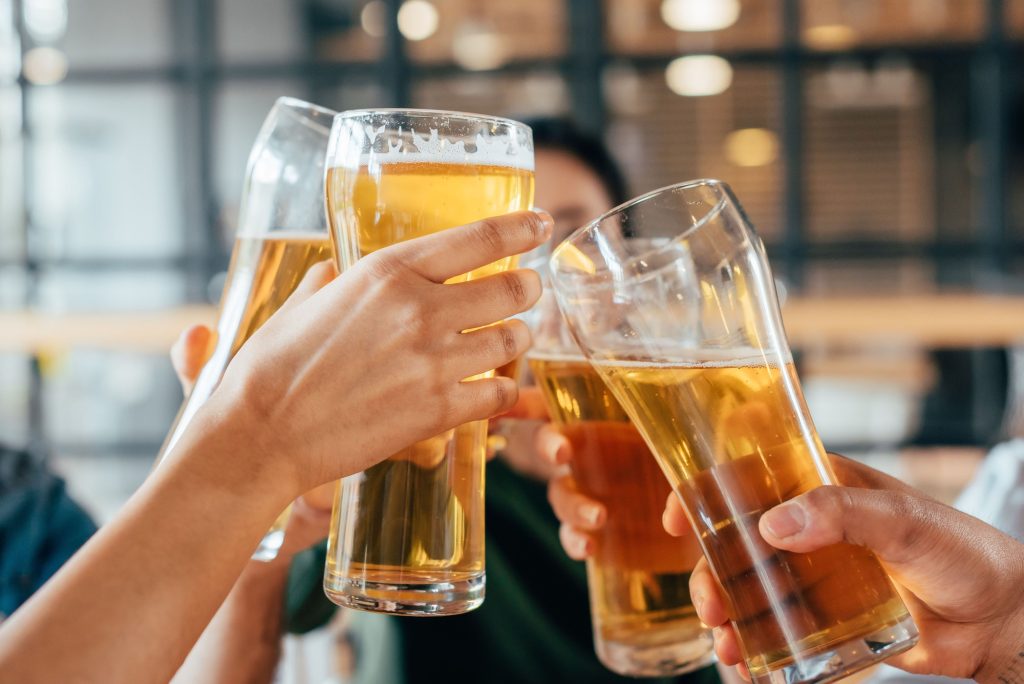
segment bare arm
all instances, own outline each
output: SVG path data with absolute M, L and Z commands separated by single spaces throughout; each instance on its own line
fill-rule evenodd
M 319 291 L 299 291 L 256 333 L 233 360 L 220 386 L 186 432 L 171 458 L 157 469 L 116 519 L 97 534 L 44 588 L 0 627 L 0 670 L 5 680 L 29 684 L 59 682 L 143 683 L 168 681 L 228 593 L 269 524 L 291 499 L 315 486 L 364 469 L 404 446 L 465 422 L 484 419 L 509 408 L 516 398 L 515 383 L 502 377 L 463 381 L 515 359 L 528 347 L 529 333 L 515 321 L 479 328 L 529 308 L 541 293 L 536 273 L 517 272 L 446 286 L 447 279 L 539 245 L 550 236 L 551 218 L 523 211 L 404 243 L 376 252 Z M 323 280 L 323 269 L 313 268 L 306 279 Z
M 286 532 L 285 543 L 276 559 L 268 563 L 250 561 L 211 622 L 204 631 L 175 677 L 175 684 L 261 684 L 271 682 L 281 654 L 281 638 L 284 626 L 283 611 L 287 578 L 291 560 L 297 552 L 323 539 L 327 535 L 335 486 L 331 483 L 306 494 L 294 503 Z
M 283 601 L 289 566 L 284 563 L 261 564 L 253 560 L 246 568 L 176 675 L 174 682 L 182 684 L 243 684 L 267 684 L 271 682 L 281 654 L 281 637 L 283 626 Z
M 229 590 L 267 526 L 287 501 L 267 468 L 240 486 L 237 479 L 226 478 L 208 465 L 232 460 L 230 433 L 220 433 L 190 445 L 190 454 L 160 469 L 127 504 L 125 512 L 103 529 L 37 594 L 4 624 L 0 639 L 0 662 L 6 681 L 34 683 L 98 681 L 121 682 L 168 681 Z

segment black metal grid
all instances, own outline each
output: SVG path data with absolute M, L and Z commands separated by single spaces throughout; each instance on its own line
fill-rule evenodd
M 801 0 L 781 0 L 782 39 L 778 49 L 717 51 L 733 63 L 770 65 L 780 70 L 783 180 L 780 207 L 784 229 L 781 239 L 767 245 L 772 258 L 793 284 L 801 284 L 806 265 L 816 260 L 920 258 L 936 264 L 940 282 L 949 263 L 971 258 L 996 277 L 1005 274 L 1015 258 L 1024 257 L 1024 239 L 1013 237 L 1008 227 L 1007 202 L 1009 76 L 1012 64 L 1021 59 L 1022 46 L 1009 40 L 1004 31 L 1005 0 L 986 0 L 986 30 L 982 41 L 967 44 L 861 47 L 843 51 L 810 51 L 801 44 Z M 803 82 L 806 67 L 848 58 L 870 61 L 894 52 L 930 66 L 929 75 L 937 85 L 948 60 L 971 64 L 972 135 L 981 142 L 983 171 L 980 177 L 981 210 L 969 239 L 952 239 L 938 228 L 931 239 L 919 241 L 860 241 L 819 244 L 807 241 L 805 227 Z M 177 52 L 172 66 L 77 69 L 72 63 L 66 84 L 128 84 L 162 82 L 176 85 L 180 92 L 180 135 L 185 152 L 181 172 L 187 229 L 191 231 L 183 256 L 142 259 L 39 258 L 24 250 L 18 255 L 0 255 L 0 266 L 22 267 L 30 277 L 26 304 L 31 304 L 40 268 L 49 267 L 93 271 L 123 268 L 169 268 L 186 274 L 191 298 L 201 300 L 207 280 L 227 264 L 213 183 L 212 137 L 215 94 L 226 83 L 289 77 L 305 82 L 310 98 L 351 78 L 364 82 L 369 74 L 381 84 L 387 106 L 410 106 L 411 84 L 421 78 L 466 73 L 455 64 L 417 64 L 410 59 L 397 28 L 397 14 L 403 0 L 385 0 L 389 30 L 380 61 L 341 62 L 318 60 L 312 49 L 315 30 L 313 1 L 303 0 L 310 48 L 302 58 L 286 62 L 224 64 L 217 58 L 217 0 L 166 0 Z M 638 57 L 609 54 L 605 38 L 602 0 L 564 0 L 568 18 L 567 53 L 561 58 L 513 61 L 490 73 L 513 74 L 548 68 L 563 75 L 570 88 L 573 115 L 584 128 L 600 132 L 608 118 L 602 88 L 602 72 L 609 63 L 628 63 L 640 69 L 662 68 L 680 53 Z M 40 396 L 42 388 L 38 359 L 32 359 L 31 440 L 45 445 Z M 964 122 L 943 120 L 944 107 L 936 106 L 935 137 Z M 23 110 L 26 114 L 36 86 L 21 78 Z M 17 15 L 23 47 L 32 46 Z M 30 119 L 24 115 L 25 137 L 31 139 Z M 25 157 L 29 169 L 32 146 L 27 145 Z M 32 230 L 30 215 L 25 222 L 26 233 Z M 975 407 L 979 411 L 991 411 L 989 405 Z

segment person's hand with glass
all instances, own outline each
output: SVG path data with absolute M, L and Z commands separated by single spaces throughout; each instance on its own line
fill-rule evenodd
M 550 279 L 577 343 L 645 438 L 683 504 L 711 567 L 721 582 L 746 666 L 755 681 L 829 681 L 911 648 L 918 632 L 905 606 L 876 558 L 863 548 L 841 542 L 806 554 L 774 550 L 757 532 L 758 519 L 771 507 L 818 487 L 836 482 L 806 410 L 781 324 L 773 286 L 762 245 L 725 185 L 712 180 L 672 186 L 637 198 L 577 231 L 554 251 Z
M 292 98 L 279 98 L 267 115 L 250 152 L 244 180 L 235 243 L 222 297 L 216 331 L 192 330 L 186 340 L 193 343 L 188 360 L 195 373 L 188 384 L 186 398 L 158 456 L 158 465 L 170 458 L 179 439 L 220 382 L 231 359 L 247 341 L 289 297 L 309 268 L 331 257 L 331 244 L 322 202 L 324 162 L 333 111 Z M 253 554 L 255 560 L 270 561 L 277 556 L 284 542 L 291 506 L 287 507 L 275 521 Z

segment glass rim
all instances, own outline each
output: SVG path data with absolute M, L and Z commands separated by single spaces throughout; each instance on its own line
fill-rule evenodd
M 274 107 L 281 105 L 286 105 L 290 107 L 313 110 L 319 113 L 332 117 L 337 116 L 338 112 L 327 107 L 291 96 L 280 96 L 275 100 Z
M 334 115 L 334 121 L 364 117 L 370 117 L 378 115 L 399 114 L 406 116 L 418 118 L 432 118 L 443 117 L 459 119 L 469 122 L 489 123 L 493 125 L 500 125 L 528 133 L 532 131 L 529 125 L 511 118 L 451 110 L 444 110 L 405 108 L 371 108 L 365 109 L 345 110 Z
M 552 252 L 549 262 L 550 270 L 553 275 L 560 270 L 555 266 L 557 257 L 566 245 L 575 244 L 585 235 L 592 232 L 608 219 L 625 212 L 634 207 L 659 196 L 679 190 L 702 187 L 711 187 L 723 195 L 723 199 L 727 199 L 731 194 L 728 184 L 721 180 L 709 178 L 703 178 L 674 183 L 654 189 L 628 200 L 609 210 L 571 232 Z M 676 239 L 685 237 L 698 230 L 716 214 L 717 205 L 710 210 L 698 220 L 684 230 L 680 232 Z

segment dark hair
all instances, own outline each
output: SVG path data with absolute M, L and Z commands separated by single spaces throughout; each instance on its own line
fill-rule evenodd
M 595 173 L 615 207 L 628 199 L 624 178 L 619 166 L 601 139 L 582 130 L 570 120 L 561 118 L 539 118 L 525 122 L 532 128 L 534 148 L 562 151 L 574 157 Z

